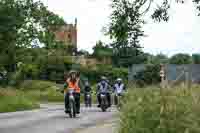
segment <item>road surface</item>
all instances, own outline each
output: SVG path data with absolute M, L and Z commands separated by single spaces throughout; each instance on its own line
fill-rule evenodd
M 113 120 L 109 120 L 97 125 L 94 125 L 96 126 L 80 129 L 75 131 L 74 133 L 117 133 L 118 125 L 118 121 L 120 120 L 116 119 L 111 119 Z
M 101 112 L 101 110 L 95 107 L 90 108 L 92 109 L 87 109 L 83 107 L 81 110 L 81 113 L 77 118 L 73 119 L 69 118 L 64 112 L 64 110 L 63 105 L 57 105 L 51 104 L 53 105 L 42 105 L 40 110 L 28 111 L 9 113 L 4 113 L 0 114 L 0 133 L 73 133 L 77 132 L 78 129 L 85 129 L 91 127 L 93 127 L 101 123 L 104 123 L 104 121 L 108 121 L 113 119 L 116 116 L 117 112 L 114 108 L 109 109 L 108 112 Z

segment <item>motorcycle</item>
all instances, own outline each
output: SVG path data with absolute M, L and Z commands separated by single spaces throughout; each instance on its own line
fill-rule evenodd
M 121 99 L 122 95 L 121 93 L 115 93 L 114 99 L 115 103 L 115 104 L 119 110 L 120 108 L 121 104 L 120 106 L 121 103 Z
M 103 112 L 106 112 L 106 109 L 109 107 L 106 93 L 101 93 L 100 95 L 101 101 L 101 105 L 100 106 Z
M 72 89 L 70 89 L 69 92 L 69 117 L 71 118 L 75 118 L 76 116 L 76 106 L 74 94 L 74 90 Z
M 91 107 L 92 105 L 92 97 L 90 92 L 88 92 L 84 95 L 86 96 L 85 103 L 85 107 Z

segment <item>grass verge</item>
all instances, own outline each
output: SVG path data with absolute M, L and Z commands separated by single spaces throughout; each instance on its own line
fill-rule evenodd
M 33 109 L 39 108 L 39 104 L 35 101 L 31 99 L 26 96 L 25 95 L 25 94 L 19 91 L 8 89 L 0 89 L 0 113 L 6 112 L 10 112 L 21 111 Z
M 55 83 L 47 81 L 42 81 L 34 80 L 36 81 L 32 80 L 34 81 L 25 81 L 21 86 L 21 91 L 23 91 L 26 95 L 28 97 L 39 102 L 62 102 L 64 101 L 64 97 L 62 93 L 59 91 L 58 91 L 60 86 L 58 87 L 59 86 Z
M 139 88 L 138 89 L 134 89 L 128 93 L 124 101 L 124 105 L 121 111 L 120 120 L 120 128 L 119 133 L 199 133 L 200 131 L 200 91 L 200 87 L 196 86 L 189 90 L 187 89 L 176 87 L 178 88 L 173 88 L 160 91 L 160 88 L 147 88 L 143 89 Z
M 46 81 L 39 81 L 35 80 L 31 81 L 32 80 L 28 81 L 23 81 L 25 82 L 21 84 L 20 89 L 8 88 L 0 88 L 0 113 L 5 112 L 12 112 L 17 111 L 28 110 L 32 109 L 39 108 L 39 103 L 45 103 L 54 102 L 58 103 L 59 102 L 64 104 L 64 95 L 59 91 L 58 91 L 62 86 L 63 85 L 58 85 L 55 83 L 50 82 Z M 95 96 L 93 92 L 92 97 L 93 103 L 96 103 L 96 94 Z M 81 103 L 84 103 L 84 96 L 85 95 L 81 94 Z

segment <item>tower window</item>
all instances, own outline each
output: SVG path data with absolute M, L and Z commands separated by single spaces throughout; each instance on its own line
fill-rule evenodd
M 68 38 L 71 39 L 71 35 L 69 34 L 68 33 Z

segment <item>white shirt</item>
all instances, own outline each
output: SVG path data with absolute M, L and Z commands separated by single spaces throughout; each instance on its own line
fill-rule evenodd
M 124 86 L 124 84 L 123 83 L 119 85 L 119 84 L 116 83 L 114 86 L 115 88 L 115 92 L 119 94 L 123 92 Z

